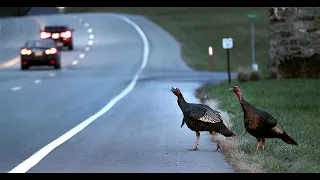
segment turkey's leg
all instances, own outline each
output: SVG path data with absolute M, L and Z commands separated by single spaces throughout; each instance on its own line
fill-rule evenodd
M 261 138 L 257 138 L 258 142 L 256 149 L 257 150 L 259 150 L 259 148 L 261 144 L 262 141 Z
M 265 144 L 265 138 L 262 138 L 262 150 L 264 150 Z
M 196 135 L 197 139 L 196 140 L 196 144 L 195 148 L 192 149 L 188 149 L 191 151 L 195 151 L 200 149 L 196 148 L 198 147 L 198 145 L 200 138 L 200 132 L 198 131 L 196 131 Z
M 212 140 L 216 143 L 217 147 L 216 150 L 217 152 L 220 148 L 221 149 L 219 142 L 218 142 L 216 137 L 215 132 L 212 132 L 211 134 L 213 138 Z

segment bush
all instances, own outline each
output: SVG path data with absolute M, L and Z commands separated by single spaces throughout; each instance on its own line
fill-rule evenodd
M 273 67 L 273 68 L 268 69 L 270 70 L 270 78 L 272 79 L 276 79 L 280 76 L 279 75 L 278 69 Z
M 251 71 L 250 74 L 250 80 L 252 81 L 256 81 L 260 80 L 261 76 L 260 72 L 258 71 Z
M 249 77 L 250 72 L 249 68 L 240 68 L 238 71 L 237 75 L 237 79 L 239 83 L 245 82 L 250 80 L 250 75 Z
M 320 56 L 319 54 L 315 54 L 310 57 L 303 57 L 305 58 L 299 57 L 294 57 L 288 56 L 281 60 L 280 61 L 278 67 L 279 74 L 284 78 L 319 78 L 320 76 Z

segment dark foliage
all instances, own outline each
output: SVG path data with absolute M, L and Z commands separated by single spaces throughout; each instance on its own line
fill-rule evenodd
M 284 78 L 319 78 L 320 76 L 320 56 L 319 54 L 315 54 L 310 57 L 303 58 L 299 57 L 292 57 L 288 56 L 281 60 L 278 66 L 278 68 L 280 75 Z
M 4 17 L 17 16 L 22 16 L 28 13 L 28 11 L 32 8 L 30 7 L 0 7 L 0 17 Z

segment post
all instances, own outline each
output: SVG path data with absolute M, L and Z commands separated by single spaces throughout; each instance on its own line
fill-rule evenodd
M 230 66 L 230 49 L 226 49 L 226 53 L 227 53 L 226 55 L 227 59 L 227 63 L 228 75 L 228 79 L 229 85 L 231 85 L 231 81 Z
M 223 49 L 226 49 L 227 66 L 228 73 L 228 77 L 229 85 L 231 84 L 231 80 L 230 67 L 230 49 L 234 48 L 233 47 L 233 39 L 231 38 L 223 38 L 222 41 L 222 45 Z
M 248 18 L 252 20 L 251 25 L 251 38 L 252 54 L 252 69 L 256 71 L 258 71 L 258 64 L 255 63 L 255 46 L 254 31 L 255 31 L 254 29 L 254 25 L 255 19 L 258 19 L 259 18 L 258 15 L 254 14 L 248 14 Z
M 254 22 L 252 22 L 251 25 L 251 37 L 252 35 L 251 39 L 252 53 L 252 67 L 256 66 L 255 65 L 255 38 L 254 40 L 255 36 L 254 38 L 255 31 L 254 26 Z
M 213 49 L 210 45 L 208 49 L 209 51 L 209 63 L 210 71 L 213 71 Z

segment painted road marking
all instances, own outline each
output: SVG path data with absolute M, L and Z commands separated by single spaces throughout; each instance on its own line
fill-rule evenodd
M 88 23 L 84 23 L 84 26 L 87 27 L 90 25 Z
M 0 69 L 2 69 L 10 67 L 20 62 L 20 56 L 18 56 L 2 64 L 0 64 Z
M 74 65 L 78 64 L 78 61 L 76 60 L 75 59 L 72 63 L 72 65 Z
M 41 80 L 39 79 L 37 79 L 33 81 L 35 82 L 33 83 L 37 84 L 41 82 Z
M 88 43 L 88 45 L 93 45 L 93 40 L 89 40 Z
M 23 87 L 19 86 L 15 86 L 17 87 L 14 87 L 10 90 L 14 91 L 17 91 L 21 89 Z
M 56 73 L 49 73 L 48 76 L 52 77 L 56 75 Z
M 89 51 L 90 49 L 90 47 L 85 47 L 85 51 Z
M 89 37 L 89 39 L 94 39 L 94 35 L 92 34 L 90 34 Z
M 55 140 L 50 143 L 41 149 L 10 171 L 8 173 L 24 173 L 33 167 L 52 151 L 59 146 L 71 138 L 93 122 L 101 116 L 107 112 L 118 102 L 132 91 L 141 73 L 147 65 L 149 54 L 149 44 L 148 40 L 146 36 L 140 27 L 127 17 L 118 15 L 109 15 L 115 17 L 116 17 L 126 22 L 130 25 L 135 29 L 142 39 L 144 46 L 144 50 L 142 62 L 140 67 L 136 73 L 128 86 L 119 94 L 107 104 L 103 108 L 87 119 Z
M 20 62 L 20 56 L 18 56 L 2 64 L 0 64 L 0 69 L 2 69 L 10 67 Z M 31 17 L 29 18 L 35 21 L 39 24 L 41 30 L 43 30 L 46 24 L 44 21 L 38 18 L 34 17 Z
M 89 33 L 92 33 L 93 31 L 94 30 L 90 28 L 86 31 Z
M 35 17 L 30 17 L 30 19 L 32 19 L 37 22 L 40 26 L 40 29 L 43 30 L 44 30 L 46 24 L 42 19 Z
M 81 54 L 80 53 L 79 58 L 84 58 L 85 56 L 85 54 Z

